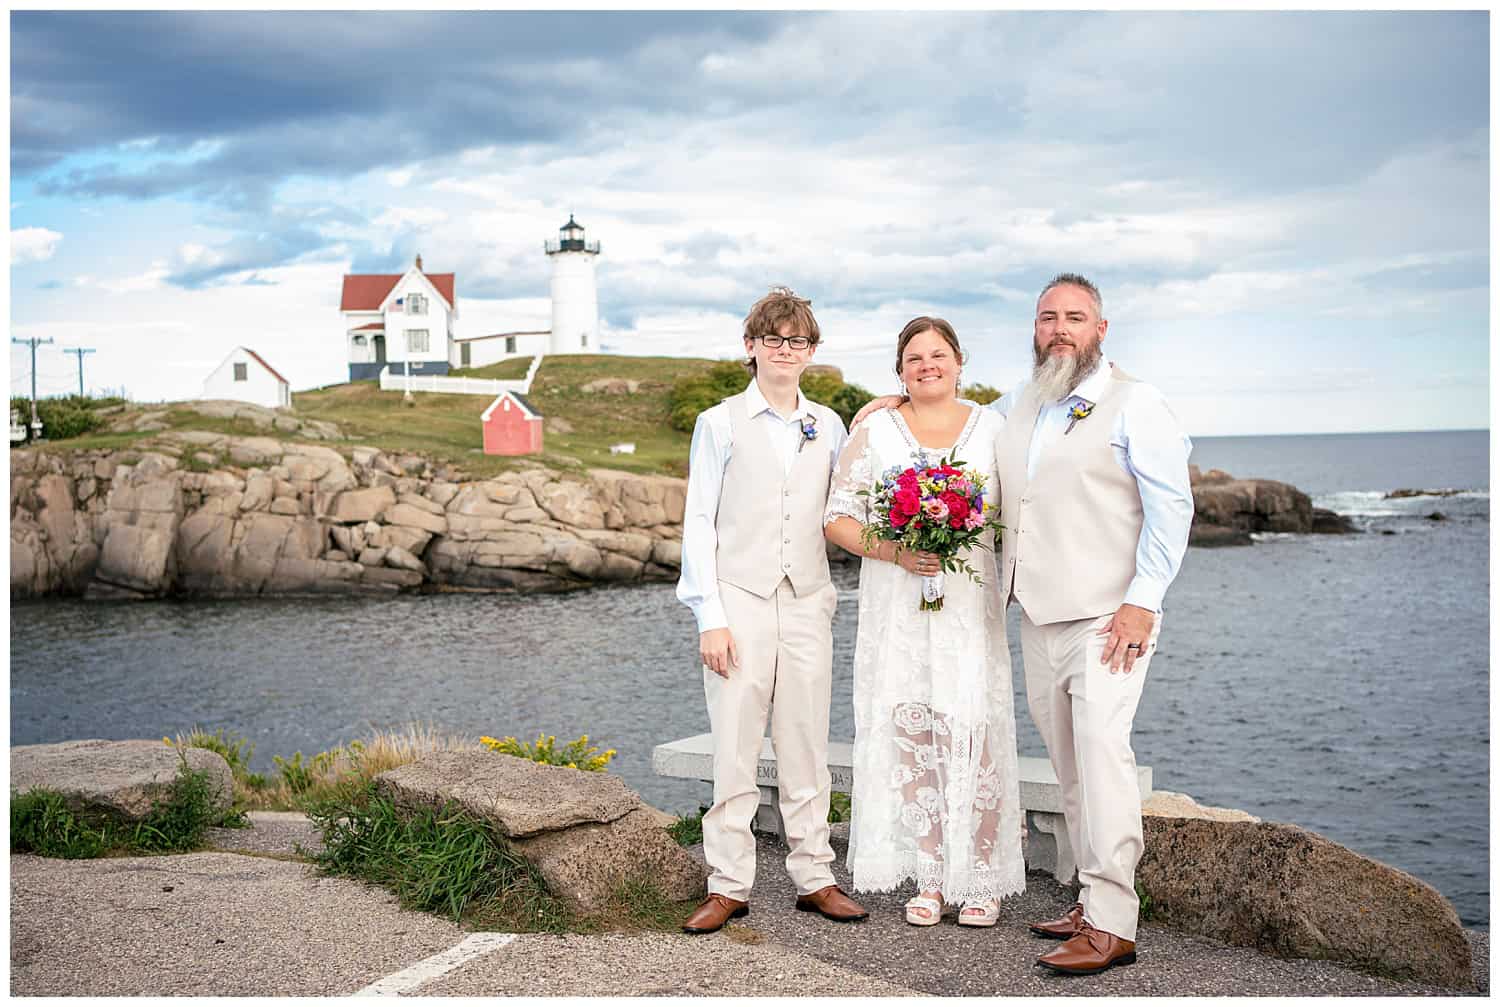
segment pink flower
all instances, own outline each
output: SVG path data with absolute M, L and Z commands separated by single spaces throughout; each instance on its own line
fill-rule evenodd
M 923 503 L 922 508 L 925 515 L 937 521 L 945 521 L 949 515 L 949 507 L 942 499 L 929 499 Z
M 967 530 L 973 530 L 978 528 L 982 525 L 984 520 L 981 512 L 977 510 L 971 510 L 964 522 L 964 528 Z

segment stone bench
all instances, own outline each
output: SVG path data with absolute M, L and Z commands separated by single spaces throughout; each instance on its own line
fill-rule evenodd
M 1076 869 L 1076 861 L 1063 823 L 1061 789 L 1047 758 L 1019 757 L 1020 800 L 1026 814 L 1027 838 L 1024 854 L 1028 869 L 1050 872 L 1059 882 L 1068 883 Z M 655 746 L 652 767 L 657 776 L 712 782 L 713 744 L 711 734 L 702 734 Z M 778 804 L 778 780 L 776 760 L 770 739 L 763 738 L 756 780 L 762 797 L 752 826 L 758 830 L 778 834 L 786 842 Z M 829 744 L 829 768 L 833 791 L 848 794 L 853 789 L 852 743 L 835 741 Z M 1137 780 L 1142 801 L 1152 795 L 1152 768 L 1138 765 Z

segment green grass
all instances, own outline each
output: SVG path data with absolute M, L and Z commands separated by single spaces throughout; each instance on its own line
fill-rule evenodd
M 549 420 L 541 454 L 514 458 L 484 455 L 479 416 L 490 400 L 485 396 L 414 392 L 412 404 L 404 404 L 402 391 L 381 391 L 375 381 L 344 383 L 293 393 L 293 413 L 300 418 L 331 421 L 341 426 L 349 441 L 317 442 L 347 453 L 351 444 L 370 444 L 388 452 L 421 454 L 454 465 L 471 478 L 485 478 L 507 471 L 543 466 L 567 473 L 598 466 L 642 473 L 685 475 L 691 433 L 671 428 L 671 391 L 679 379 L 701 377 L 722 362 L 705 359 L 598 354 L 545 357 L 526 398 Z M 169 430 L 193 430 L 294 441 L 303 439 L 284 431 L 260 428 L 247 421 L 202 416 L 183 403 L 132 404 L 125 415 L 164 411 L 161 421 Z M 49 451 L 123 449 L 154 436 L 157 432 L 119 433 L 95 431 L 63 441 L 48 442 L 41 447 Z M 520 378 L 530 364 L 530 358 L 518 358 L 488 366 L 454 371 L 455 375 L 488 378 Z M 584 390 L 584 386 L 602 377 L 638 381 L 635 394 L 613 394 Z M 610 455 L 610 444 L 631 441 L 637 446 L 633 455 Z M 199 463 L 183 463 L 196 470 Z
M 131 824 L 100 814 L 88 814 L 72 807 L 63 794 L 42 788 L 11 796 L 11 851 L 68 859 L 90 859 L 118 853 L 178 853 L 203 848 L 207 829 L 214 826 L 247 824 L 242 811 L 221 812 L 213 805 L 213 782 L 207 772 L 188 768 L 185 758 L 166 797 L 156 803 L 145 819 Z
M 678 844 L 684 847 L 703 843 L 702 824 L 703 815 L 709 810 L 707 806 L 700 806 L 699 811 L 693 814 L 680 816 L 677 820 L 667 827 L 667 831 Z
M 706 372 L 715 361 L 691 358 L 570 355 L 545 358 L 526 397 L 546 417 L 562 419 L 570 430 L 563 431 L 554 426 L 544 432 L 544 452 L 520 460 L 483 455 L 479 416 L 490 400 L 482 396 L 413 392 L 414 405 L 404 407 L 402 391 L 381 392 L 376 382 L 358 382 L 295 394 L 293 403 L 299 415 L 339 423 L 352 437 L 392 450 L 419 452 L 446 459 L 479 478 L 539 463 L 561 471 L 606 467 L 638 472 L 685 475 L 690 434 L 670 429 L 668 395 L 677 378 Z M 454 373 L 484 378 L 523 377 L 529 357 Z M 636 393 L 616 395 L 584 391 L 582 387 L 602 377 L 639 381 Z M 610 444 L 631 440 L 637 445 L 635 455 L 610 455 Z
M 357 878 L 386 888 L 395 894 L 403 907 L 436 913 L 476 929 L 515 932 L 598 932 L 604 930 L 677 930 L 693 904 L 672 902 L 651 879 L 636 879 L 620 885 L 606 910 L 588 917 L 576 914 L 549 892 L 537 869 L 516 852 L 492 824 L 471 818 L 451 804 L 442 808 L 398 809 L 370 780 L 346 787 L 341 793 L 308 807 L 308 816 L 323 835 L 324 848 L 311 856 L 317 866 L 328 874 Z

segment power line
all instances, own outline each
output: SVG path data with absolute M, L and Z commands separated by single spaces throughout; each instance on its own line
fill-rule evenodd
M 66 348 L 63 352 L 76 354 L 78 361 L 78 384 L 79 389 L 78 394 L 81 399 L 84 395 L 83 358 L 85 354 L 96 352 L 96 350 L 91 348 Z
M 50 344 L 55 341 L 50 337 L 43 339 L 34 336 L 28 339 L 20 339 L 12 337 L 12 344 L 30 345 L 31 355 L 31 428 L 33 440 L 40 439 L 42 425 L 37 414 L 36 403 L 36 347 L 41 344 Z

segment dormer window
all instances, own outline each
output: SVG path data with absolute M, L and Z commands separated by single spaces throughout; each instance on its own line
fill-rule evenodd
M 426 315 L 428 307 L 428 301 L 426 295 L 419 293 L 410 293 L 405 299 L 405 312 L 410 315 Z

